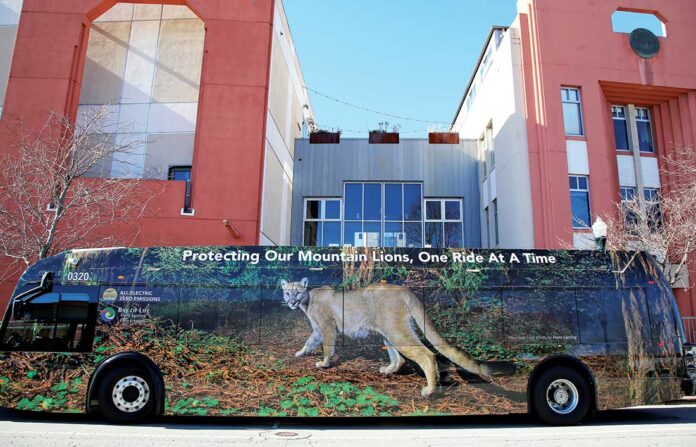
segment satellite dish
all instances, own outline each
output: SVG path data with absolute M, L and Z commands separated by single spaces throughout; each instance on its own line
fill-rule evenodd
M 650 30 L 643 28 L 637 28 L 629 34 L 629 42 L 631 47 L 638 56 L 645 59 L 649 59 L 657 55 L 660 49 L 660 42 L 656 35 Z

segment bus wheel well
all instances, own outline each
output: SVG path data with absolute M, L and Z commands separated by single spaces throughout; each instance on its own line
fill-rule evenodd
M 87 413 L 93 413 L 99 409 L 99 403 L 97 398 L 100 381 L 107 372 L 115 368 L 132 367 L 136 367 L 144 369 L 148 374 L 155 388 L 153 391 L 155 398 L 155 410 L 154 415 L 163 415 L 164 405 L 165 389 L 163 377 L 160 368 L 148 357 L 142 354 L 134 352 L 124 352 L 112 356 L 102 361 L 92 374 L 89 382 L 86 405 L 86 409 Z
M 594 377 L 590 369 L 580 360 L 574 357 L 568 356 L 558 356 L 545 359 L 536 366 L 529 377 L 527 391 L 527 406 L 530 413 L 535 409 L 532 400 L 534 387 L 539 377 L 546 371 L 551 368 L 560 366 L 570 368 L 581 374 L 586 380 L 590 388 L 592 400 L 590 409 L 591 413 L 597 409 L 597 389 Z

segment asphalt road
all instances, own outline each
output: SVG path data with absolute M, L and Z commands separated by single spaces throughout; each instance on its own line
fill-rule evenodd
M 585 446 L 638 447 L 647 446 L 694 447 L 696 443 L 696 403 L 603 412 L 582 426 L 560 428 L 543 426 L 526 416 L 496 416 L 492 417 L 322 420 L 217 419 L 203 418 L 168 418 L 143 426 L 124 426 L 110 425 L 95 417 L 77 416 L 42 415 L 0 410 L 0 446 L 60 447 L 65 446 L 115 447 L 242 446 L 352 447 L 363 446 L 405 447 L 504 446 L 508 447 L 523 446 Z

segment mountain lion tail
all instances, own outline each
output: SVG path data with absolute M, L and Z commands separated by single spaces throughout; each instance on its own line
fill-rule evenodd
M 423 304 L 416 295 L 410 292 L 409 308 L 412 316 L 429 343 L 442 354 L 451 361 L 460 367 L 489 380 L 492 376 L 509 375 L 514 374 L 516 368 L 512 362 L 485 362 L 477 360 L 469 356 L 465 353 L 449 344 L 438 332 L 429 316 L 426 313 Z

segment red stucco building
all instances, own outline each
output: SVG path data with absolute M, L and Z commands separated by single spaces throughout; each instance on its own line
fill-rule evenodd
M 134 125 L 133 133 L 148 141 L 141 160 L 132 160 L 140 169 L 117 174 L 161 187 L 163 192 L 155 197 L 146 216 L 139 221 L 139 245 L 247 245 L 288 243 L 294 142 L 312 113 L 281 0 L 125 0 L 12 0 L 2 2 L 10 16 L 1 18 L 10 29 L 6 35 L 17 34 L 13 52 L 9 36 L 3 44 L 10 58 L 4 61 L 9 67 L 3 117 L 21 120 L 29 128 L 39 128 L 52 110 L 76 118 L 82 109 L 111 101 L 116 119 Z M 183 213 L 186 182 L 167 180 L 168 172 L 183 167 L 192 182 L 190 213 Z M 0 307 L 7 300 L 12 284 L 6 282 L 1 290 Z M 11 151 L 6 141 L 0 143 L 0 151 Z M 107 176 L 117 171 L 115 162 Z
M 518 15 L 512 25 L 493 29 L 452 126 L 464 137 L 480 140 L 480 159 L 485 163 L 480 176 L 483 246 L 546 248 L 594 248 L 591 226 L 597 217 L 617 214 L 617 204 L 627 197 L 644 196 L 648 202 L 670 187 L 670 179 L 662 173 L 663 157 L 679 147 L 696 148 L 696 30 L 696 8 L 691 0 L 518 0 Z M 656 40 L 645 33 L 639 37 L 639 46 L 658 43 L 649 54 L 640 54 L 630 43 L 630 32 L 636 27 L 621 27 L 625 14 L 655 24 Z M 696 316 L 696 295 L 692 289 L 682 287 L 675 289 L 683 316 Z M 691 284 L 696 276 L 696 265 L 691 263 Z

